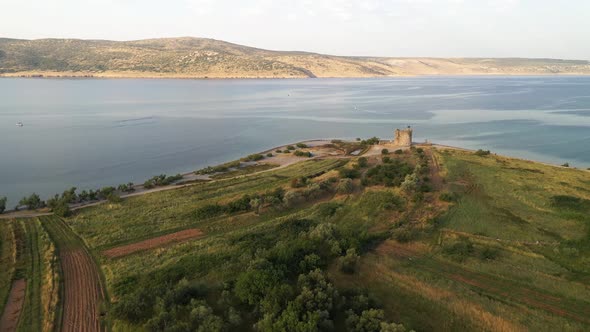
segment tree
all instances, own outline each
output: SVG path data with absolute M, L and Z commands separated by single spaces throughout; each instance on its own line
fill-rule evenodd
M 52 208 L 52 212 L 53 211 L 55 215 L 62 217 L 66 217 L 70 215 L 71 213 L 68 202 L 64 199 L 60 199 Z
M 418 185 L 418 180 L 415 174 L 413 173 L 406 175 L 406 176 L 404 180 L 401 184 L 401 189 L 409 193 L 416 190 Z
M 0 198 L 0 214 L 1 214 L 5 211 L 6 207 L 7 197 L 3 196 L 1 197 Z
M 389 154 L 389 150 L 385 148 L 381 150 L 381 154 L 384 155 L 385 155 Z
M 44 203 L 36 193 L 32 193 L 29 197 L 24 197 L 19 201 L 19 205 L 22 206 L 27 206 L 28 210 L 32 210 L 40 208 L 44 206 Z

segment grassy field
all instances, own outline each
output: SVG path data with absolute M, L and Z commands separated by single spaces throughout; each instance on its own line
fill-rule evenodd
M 80 210 L 68 218 L 46 217 L 3 224 L 0 251 L 3 261 L 11 262 L 11 244 L 27 238 L 26 247 L 46 253 L 17 259 L 15 267 L 0 272 L 1 282 L 19 275 L 47 276 L 57 271 L 47 268 L 52 245 L 43 234 L 46 229 L 62 260 L 64 253 L 86 255 L 86 269 L 62 271 L 65 283 L 77 278 L 98 291 L 84 295 L 96 306 L 84 310 L 99 313 L 100 327 L 117 331 L 173 330 L 186 331 L 258 330 L 263 331 L 290 330 L 387 330 L 446 331 L 469 330 L 504 331 L 583 331 L 590 327 L 590 172 L 458 150 L 432 150 L 426 147 L 395 155 L 345 159 L 318 159 L 257 173 L 199 183 L 192 186 L 127 198 L 119 203 L 107 203 Z M 110 259 L 103 251 L 194 228 L 203 235 Z M 28 318 L 40 313 L 44 307 L 27 298 Z M 31 284 L 34 293 L 50 293 L 52 288 Z M 67 299 L 77 296 L 66 291 L 64 317 L 67 321 Z M 2 284 L 0 295 L 8 293 L 7 282 Z M 41 326 L 42 320 L 32 320 L 31 327 Z M 59 301 L 55 304 L 58 320 L 61 314 Z M 103 283 L 108 293 L 101 293 Z
M 419 241 L 404 243 L 389 240 L 363 258 L 359 274 L 350 276 L 335 272 L 331 274 L 336 283 L 345 286 L 365 288 L 384 303 L 392 317 L 418 330 L 535 330 L 539 331 L 562 330 L 586 330 L 590 323 L 590 288 L 588 283 L 590 214 L 588 202 L 590 185 L 590 172 L 563 168 L 490 155 L 482 157 L 472 153 L 451 150 L 441 152 L 438 157 L 446 174 L 446 188 L 457 200 L 448 211 L 437 219 L 435 231 Z
M 13 276 L 15 271 L 16 259 L 16 245 L 14 229 L 14 224 L 11 222 L 0 222 L 0 265 L 3 267 L 0 270 L 0 313 L 4 312 L 4 308 L 12 285 Z
M 0 274 L 0 289 L 4 306 L 8 292 L 13 280 L 24 279 L 26 283 L 26 287 L 24 303 L 20 317 L 17 331 L 52 331 L 57 319 L 55 315 L 58 295 L 57 287 L 58 277 L 56 269 L 56 256 L 53 244 L 38 219 L 5 220 L 0 226 L 2 233 L 2 270 Z

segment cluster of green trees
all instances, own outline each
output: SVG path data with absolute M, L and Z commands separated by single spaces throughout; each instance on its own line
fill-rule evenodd
M 373 137 L 365 140 L 362 140 L 361 139 L 360 144 L 364 146 L 369 145 L 376 145 L 380 143 L 380 139 L 377 137 Z
M 239 330 L 280 331 L 334 331 L 344 327 L 350 331 L 405 331 L 404 327 L 387 321 L 377 302 L 361 290 L 349 290 L 339 291 L 323 272 L 335 260 L 346 273 L 354 273 L 361 254 L 376 242 L 376 236 L 360 231 L 365 226 L 361 220 L 352 225 L 340 225 L 331 221 L 339 213 L 341 206 L 337 203 L 326 203 L 320 205 L 310 219 L 288 219 L 267 229 L 254 230 L 229 239 L 232 252 L 240 252 L 240 257 L 212 254 L 187 258 L 147 276 L 140 274 L 121 281 L 113 287 L 118 301 L 112 308 L 113 316 L 152 331 L 218 331 Z M 202 275 L 209 267 L 219 269 L 224 262 L 233 261 L 240 268 L 232 270 L 231 277 L 220 285 L 192 283 L 187 281 L 193 276 Z
M 233 168 L 239 168 L 241 164 L 242 163 L 238 160 L 230 162 L 221 165 L 213 166 L 209 166 L 200 170 L 196 171 L 195 174 L 199 175 L 203 175 L 217 173 L 223 173 L 228 171 Z
M 39 195 L 35 193 L 34 193 L 29 196 L 24 197 L 20 200 L 18 205 L 19 207 L 26 206 L 28 210 L 29 209 L 32 210 L 41 208 L 45 207 L 45 202 L 41 199 Z
M 260 154 L 251 154 L 244 158 L 242 158 L 242 161 L 248 162 L 252 162 L 261 160 L 265 158 L 264 155 Z
M 400 186 L 406 176 L 412 173 L 413 169 L 408 163 L 397 159 L 391 159 L 388 157 L 383 157 L 383 161 L 384 163 L 371 168 L 367 171 L 362 181 L 364 185 L 375 185 L 396 186 Z
M 294 153 L 295 156 L 302 157 L 308 157 L 308 158 L 312 157 L 312 153 L 308 151 L 306 151 L 296 150 Z
M 244 195 L 240 198 L 232 201 L 226 204 L 210 204 L 200 207 L 195 211 L 195 215 L 198 220 L 206 219 L 216 217 L 226 213 L 229 214 L 241 212 L 252 211 L 259 213 L 261 208 L 265 206 L 277 206 L 282 203 L 285 195 L 285 190 L 280 187 L 274 190 L 262 194 Z
M 173 183 L 182 179 L 184 177 L 180 174 L 179 174 L 171 176 L 166 176 L 165 174 L 161 174 L 161 175 L 154 176 L 151 178 L 147 180 L 143 183 L 144 188 L 149 189 L 160 186 L 164 186 L 169 185 Z
M 75 204 L 104 200 L 108 200 L 112 202 L 120 202 L 120 193 L 129 193 L 135 191 L 134 184 L 131 182 L 119 185 L 118 188 L 112 186 L 108 186 L 95 190 L 83 190 L 77 194 L 77 188 L 73 187 L 64 191 L 61 195 L 57 194 L 45 201 L 42 200 L 38 194 L 34 193 L 21 199 L 15 209 L 25 207 L 29 210 L 33 210 L 46 207 L 50 207 L 51 211 L 60 216 L 68 216 L 70 213 L 70 205 Z M 2 201 L 0 198 L 0 211 L 3 205 L 5 209 L 6 200 Z

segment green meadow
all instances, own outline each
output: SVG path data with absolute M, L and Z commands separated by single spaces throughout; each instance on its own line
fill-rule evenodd
M 62 301 L 54 303 L 56 315 L 46 318 L 42 279 L 51 274 L 59 281 L 61 271 L 48 268 L 51 256 L 65 243 L 87 248 L 102 273 L 109 303 L 102 306 L 101 326 L 114 331 L 441 331 L 474 330 L 499 331 L 578 331 L 590 329 L 590 172 L 473 152 L 422 147 L 397 154 L 361 157 L 310 159 L 286 167 L 266 168 L 261 173 L 228 171 L 212 180 L 81 209 L 61 221 L 56 217 L 2 222 L 0 255 L 4 268 L 0 272 L 0 299 L 6 299 L 12 280 L 25 277 L 31 280 L 23 314 L 27 321 L 22 330 L 34 329 L 52 319 L 59 330 Z M 145 247 L 113 259 L 105 254 L 106 250 L 132 245 L 193 228 L 202 231 L 202 236 Z

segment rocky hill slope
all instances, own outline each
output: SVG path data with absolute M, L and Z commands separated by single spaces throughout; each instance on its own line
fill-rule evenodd
M 581 60 L 532 59 L 514 58 L 402 58 L 333 56 L 313 53 L 272 51 L 243 46 L 216 40 L 189 37 L 128 41 L 57 39 L 23 40 L 0 38 L 0 76 L 76 76 L 121 77 L 251 78 L 326 77 L 379 77 L 413 75 L 536 75 L 559 74 L 590 74 L 590 62 Z

